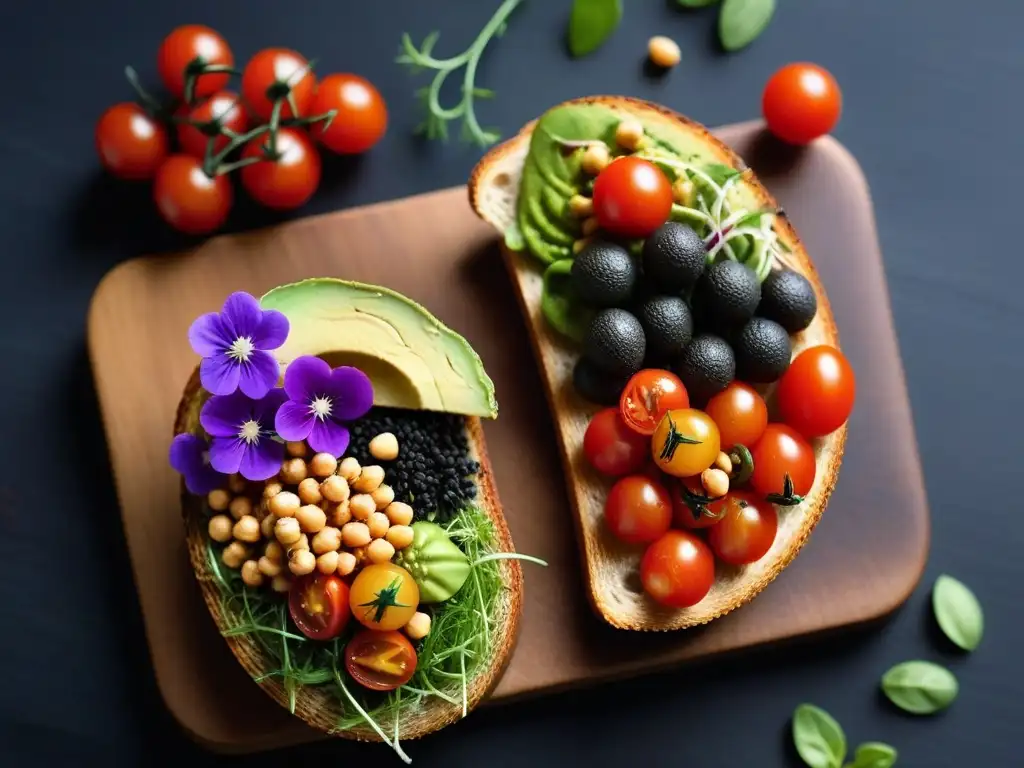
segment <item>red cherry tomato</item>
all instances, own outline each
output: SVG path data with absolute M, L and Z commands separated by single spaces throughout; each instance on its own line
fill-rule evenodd
M 253 115 L 263 120 L 269 120 L 273 110 L 275 97 L 285 97 L 290 93 L 299 115 L 294 115 L 288 101 L 283 101 L 280 114 L 281 118 L 310 116 L 309 107 L 313 99 L 316 81 L 307 61 L 302 55 L 292 50 L 279 48 L 269 48 L 257 52 L 247 64 L 242 74 L 241 87 L 243 97 Z
M 769 130 L 780 139 L 791 144 L 805 144 L 830 132 L 839 120 L 842 108 L 842 95 L 837 82 L 828 71 L 817 65 L 802 62 L 789 64 L 776 71 L 767 82 L 762 99 L 762 109 Z
M 242 185 L 254 200 L 269 208 L 284 210 L 300 207 L 308 201 L 319 185 L 321 174 L 321 160 L 313 143 L 305 133 L 293 128 L 283 128 L 278 130 L 276 150 L 279 158 L 272 160 L 267 159 L 243 167 L 240 172 Z M 262 157 L 269 149 L 269 139 L 264 135 L 248 143 L 243 149 L 242 158 Z
M 693 606 L 700 602 L 709 592 L 715 578 L 713 554 L 707 544 L 695 534 L 686 531 L 670 530 L 649 546 L 641 561 L 641 580 L 645 590 L 655 601 L 671 607 L 682 608 Z
M 636 472 L 644 466 L 648 458 L 650 439 L 628 428 L 619 415 L 618 409 L 610 407 L 596 413 L 587 428 L 583 442 L 583 451 L 590 464 L 601 473 L 612 476 L 620 476 Z
M 211 178 L 202 170 L 202 162 L 195 157 L 180 154 L 171 156 L 161 165 L 154 182 L 154 198 L 161 216 L 170 224 L 181 231 L 190 234 L 207 234 L 219 228 L 225 222 L 233 201 L 232 189 L 227 177 L 222 175 Z
M 340 635 L 346 627 L 351 616 L 348 585 L 338 576 L 316 573 L 296 579 L 289 591 L 289 609 L 293 622 L 303 634 L 314 640 L 330 640 Z
M 790 479 L 793 496 L 805 496 L 813 485 L 816 472 L 815 456 L 812 446 L 795 430 L 785 424 L 769 424 L 758 442 L 751 450 L 754 466 L 750 481 L 752 487 L 761 497 L 785 495 L 786 477 Z
M 152 178 L 168 154 L 168 138 L 164 127 L 153 119 L 138 105 L 131 103 L 120 103 L 109 108 L 101 117 L 96 126 L 95 137 L 96 148 L 103 166 L 112 174 L 123 179 L 138 180 Z
M 699 475 L 676 480 L 670 483 L 670 491 L 673 509 L 673 521 L 677 526 L 689 529 L 698 529 L 711 527 L 717 524 L 725 514 L 728 495 L 713 501 L 704 501 L 707 495 L 702 485 Z
M 323 123 L 317 123 L 310 127 L 311 134 L 328 149 L 341 154 L 356 154 L 368 150 L 378 142 L 386 131 L 388 116 L 384 100 L 378 90 L 368 81 L 354 74 L 333 74 L 321 79 L 309 110 L 311 115 L 323 114 L 331 110 L 337 110 L 337 114 L 326 130 Z
M 365 629 L 357 633 L 347 644 L 345 650 L 345 666 L 350 676 L 358 683 L 364 687 L 374 691 L 388 691 L 393 690 L 408 682 L 414 674 L 417 664 L 417 655 L 410 641 L 398 631 L 381 631 Z
M 190 69 L 198 70 L 203 65 L 213 65 L 231 68 L 234 64 L 233 55 L 225 40 L 214 30 L 202 25 L 184 25 L 173 30 L 163 41 L 158 52 L 158 69 L 162 82 L 172 96 L 179 99 L 184 97 L 186 78 Z M 193 99 L 206 97 L 226 87 L 230 76 L 227 71 L 198 75 L 195 82 Z
M 666 370 L 654 369 L 644 369 L 633 375 L 628 381 L 621 394 L 619 408 L 622 419 L 633 430 L 644 435 L 652 435 L 666 412 L 673 409 L 684 409 L 689 407 L 689 399 L 687 391 L 678 376 Z
M 726 511 L 720 522 L 712 527 L 708 535 L 708 541 L 716 557 L 726 563 L 733 565 L 742 565 L 752 563 L 762 558 L 772 546 L 777 534 L 778 516 L 774 506 L 749 492 L 740 490 L 729 493 L 725 504 Z
M 672 501 L 664 486 L 653 482 L 643 475 L 630 475 L 620 479 L 610 488 L 605 507 L 605 520 L 612 533 L 621 540 L 629 544 L 650 543 L 657 539 L 669 529 L 672 518 Z
M 777 393 L 779 408 L 784 421 L 808 438 L 824 436 L 834 431 L 847 421 L 853 408 L 856 392 L 855 376 L 852 368 L 843 354 L 836 348 L 826 345 L 820 345 L 806 349 L 796 356 L 778 384 Z
M 726 451 L 737 445 L 750 446 L 757 442 L 767 425 L 768 417 L 766 405 L 760 394 L 747 384 L 734 380 L 724 390 L 713 396 L 706 406 L 705 411 L 719 427 L 721 448 Z
M 667 221 L 670 214 L 673 198 L 670 180 L 657 166 L 646 160 L 630 156 L 614 159 L 597 177 L 594 184 L 593 199 L 594 212 L 601 227 L 611 233 L 627 237 L 646 237 Z
M 181 151 L 202 159 L 205 155 L 209 136 L 203 130 L 213 131 L 214 141 L 212 152 L 216 155 L 228 145 L 229 137 L 223 133 L 215 133 L 216 126 L 237 133 L 244 133 L 247 127 L 247 116 L 237 94 L 229 91 L 221 91 L 198 103 L 188 111 L 187 118 L 196 123 L 206 124 L 207 128 L 201 129 L 189 123 L 178 123 L 178 138 Z

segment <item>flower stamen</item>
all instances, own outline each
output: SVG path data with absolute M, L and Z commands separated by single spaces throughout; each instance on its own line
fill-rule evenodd
M 324 396 L 316 396 L 310 404 L 310 411 L 319 420 L 323 421 L 331 414 L 332 408 L 332 401 L 330 397 Z
M 247 363 L 255 350 L 255 344 L 250 336 L 243 336 L 235 339 L 224 354 L 238 362 Z
M 251 419 L 241 423 L 238 434 L 238 438 L 245 441 L 249 446 L 259 442 L 261 431 L 261 427 L 259 422 Z

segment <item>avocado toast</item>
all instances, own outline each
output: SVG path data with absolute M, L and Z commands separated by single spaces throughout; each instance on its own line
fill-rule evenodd
M 804 350 L 822 345 L 838 349 L 838 334 L 822 284 L 793 227 L 778 211 L 777 203 L 736 155 L 699 124 L 655 104 L 624 97 L 598 96 L 564 102 L 525 126 L 517 136 L 490 151 L 475 168 L 469 181 L 469 200 L 475 212 L 504 235 L 503 256 L 527 322 L 554 419 L 567 480 L 568 495 L 582 553 L 588 597 L 597 613 L 614 627 L 636 630 L 664 631 L 704 624 L 745 604 L 767 586 L 799 552 L 822 515 L 836 481 L 846 437 L 846 423 L 811 442 L 814 461 L 807 492 L 788 495 L 778 507 L 777 531 L 769 549 L 755 561 L 738 567 L 717 561 L 708 591 L 693 604 L 678 608 L 655 601 L 640 583 L 643 550 L 610 534 L 605 512 L 611 483 L 586 459 L 584 441 L 593 418 L 604 406 L 615 405 L 629 375 L 636 372 L 635 359 L 615 385 L 614 400 L 592 386 L 582 397 L 580 344 L 588 353 L 588 323 L 593 330 L 593 310 L 580 307 L 550 288 L 557 272 L 572 277 L 579 256 L 592 248 L 593 220 L 573 215 L 572 206 L 587 210 L 599 201 L 594 179 L 581 172 L 587 149 L 595 144 L 615 146 L 620 125 L 640 123 L 646 144 L 637 155 L 668 169 L 691 168 L 716 189 L 729 188 L 728 197 L 738 213 L 727 225 L 744 224 L 763 212 L 772 211 L 770 227 L 762 217 L 753 236 L 734 252 L 760 283 L 772 272 L 783 269 L 797 273 L 811 286 L 818 305 L 809 324 L 787 338 L 785 350 L 795 358 Z M 709 206 L 673 204 L 669 222 L 714 219 L 715 201 Z M 633 354 L 636 335 L 629 322 L 612 324 L 622 339 L 620 357 Z M 703 234 L 707 253 L 722 253 L 726 227 Z M 626 313 L 618 308 L 598 311 L 605 325 Z M 643 244 L 624 239 L 620 247 L 639 258 Z M 756 387 L 771 407 L 775 382 Z M 717 348 L 725 343 L 709 334 L 699 339 L 705 348 Z M 676 176 L 674 184 L 696 178 L 694 174 Z M 735 361 L 728 361 L 728 379 L 735 373 Z M 685 362 L 675 369 L 685 376 Z M 720 391 L 722 382 L 707 391 Z

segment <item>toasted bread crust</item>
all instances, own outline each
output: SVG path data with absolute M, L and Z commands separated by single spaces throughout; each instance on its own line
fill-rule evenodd
M 522 609 L 523 579 L 521 563 L 513 558 L 499 561 L 503 581 L 506 586 L 499 603 L 493 655 L 486 667 L 472 680 L 467 693 L 468 710 L 472 710 L 495 688 L 510 660 L 517 636 Z M 221 600 L 220 590 L 210 569 L 207 557 L 207 534 L 203 521 L 201 499 L 188 493 L 181 484 L 182 510 L 189 556 L 205 602 L 218 628 L 223 633 L 229 626 Z M 500 551 L 513 552 L 514 547 L 498 496 L 480 418 L 466 417 L 467 436 L 474 459 L 480 463 L 478 478 L 478 502 L 494 524 L 496 546 Z M 295 699 L 295 714 L 311 726 L 327 734 L 357 741 L 381 741 L 379 735 L 368 726 L 341 731 L 334 730 L 341 713 L 337 697 L 315 686 L 298 686 Z M 402 741 L 420 738 L 462 719 L 462 707 L 433 697 L 423 706 L 409 713 L 400 726 L 399 736 Z M 272 662 L 250 635 L 224 637 L 228 646 L 246 672 L 255 679 L 272 669 Z M 176 414 L 174 434 L 197 431 L 198 416 L 205 394 L 201 387 L 197 366 L 186 386 Z M 288 708 L 289 695 L 276 677 L 266 677 L 257 684 L 281 706 Z
M 528 324 L 533 348 L 542 370 L 547 398 L 555 418 L 562 459 L 585 569 L 588 597 L 595 611 L 611 625 L 630 630 L 668 631 L 707 623 L 749 602 L 780 574 L 798 553 L 818 523 L 836 483 L 846 439 L 847 426 L 815 442 L 817 473 L 813 488 L 801 505 L 780 512 L 780 536 L 764 559 L 743 570 L 721 568 L 711 593 L 699 605 L 683 610 L 663 609 L 643 594 L 634 577 L 640 553 L 613 540 L 602 527 L 601 512 L 608 484 L 583 461 L 579 448 L 586 423 L 596 408 L 578 398 L 567 383 L 575 353 L 547 327 L 539 311 L 540 273 L 529 255 L 514 252 L 502 245 L 502 253 Z M 518 176 L 536 121 L 531 121 L 513 138 L 487 152 L 472 172 L 468 188 L 469 201 L 477 215 L 500 230 L 516 212 L 500 209 L 488 195 L 496 184 L 506 188 Z M 775 230 L 791 251 L 784 258 L 785 265 L 803 274 L 812 284 L 820 301 L 813 325 L 794 338 L 794 352 L 811 345 L 825 343 L 839 347 L 838 331 L 820 278 L 790 221 L 779 215 Z M 596 96 L 569 101 L 565 104 L 598 104 L 640 117 L 648 123 L 661 121 L 693 132 L 719 162 L 744 169 L 745 163 L 702 125 L 659 105 L 628 97 Z M 751 174 L 747 179 L 763 207 L 778 208 L 776 200 Z

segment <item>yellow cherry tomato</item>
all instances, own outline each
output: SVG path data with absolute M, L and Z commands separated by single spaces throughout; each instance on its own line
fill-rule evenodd
M 703 411 L 687 408 L 669 410 L 661 419 L 652 437 L 651 446 L 653 458 L 659 468 L 666 473 L 678 477 L 690 477 L 699 474 L 712 465 L 720 451 L 720 433 L 714 421 Z
M 353 617 L 368 628 L 378 630 L 396 630 L 404 627 L 416 612 L 419 602 L 419 589 L 411 574 L 403 568 L 392 563 L 367 565 L 355 578 L 350 589 L 350 605 Z

